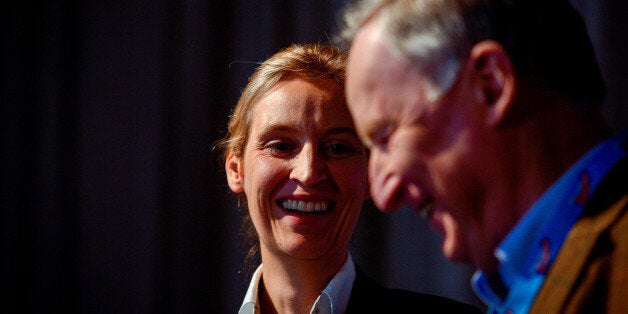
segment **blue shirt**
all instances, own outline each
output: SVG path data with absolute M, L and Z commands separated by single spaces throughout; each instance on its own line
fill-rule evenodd
M 499 262 L 497 276 L 478 271 L 473 276 L 472 285 L 476 293 L 489 307 L 488 313 L 511 313 L 515 314 L 528 312 L 541 286 L 569 231 L 581 215 L 586 202 L 610 169 L 628 153 L 621 147 L 628 137 L 628 132 L 624 132 L 596 146 L 585 155 L 554 183 L 532 207 L 495 250 L 495 255 Z
M 355 266 L 349 253 L 347 259 L 342 267 L 331 280 L 319 296 L 312 306 L 310 313 L 325 314 L 341 314 L 345 312 L 348 304 L 356 274 L 355 270 Z M 260 265 L 254 273 L 242 305 L 238 313 L 241 314 L 259 314 L 260 312 L 257 296 L 260 281 L 262 273 L 262 265 Z

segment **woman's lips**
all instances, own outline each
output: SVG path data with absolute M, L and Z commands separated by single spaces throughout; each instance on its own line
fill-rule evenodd
M 305 214 L 321 214 L 331 211 L 334 203 L 328 200 L 304 200 L 296 199 L 282 198 L 277 201 L 278 206 L 289 212 Z

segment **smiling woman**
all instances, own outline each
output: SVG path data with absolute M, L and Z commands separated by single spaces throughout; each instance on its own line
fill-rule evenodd
M 357 135 L 344 98 L 344 84 L 346 52 L 331 46 L 312 44 L 291 46 L 277 53 L 258 67 L 245 88 L 229 122 L 228 134 L 217 146 L 223 150 L 224 163 L 229 187 L 248 208 L 244 215 L 243 224 L 251 244 L 248 259 L 261 258 L 239 312 L 244 313 L 319 313 L 343 313 L 385 310 L 394 312 L 401 309 L 422 307 L 463 312 L 480 313 L 476 308 L 443 297 L 387 288 L 381 286 L 365 275 L 353 261 L 348 251 L 349 242 L 357 224 L 363 203 L 368 198 L 367 151 Z
M 367 159 L 365 150 L 355 133 L 335 131 L 352 128 L 352 121 L 346 108 L 342 103 L 342 88 L 327 78 L 315 83 L 300 79 L 283 79 L 261 99 L 252 110 L 254 114 L 249 131 L 249 137 L 242 156 L 228 155 L 226 166 L 229 185 L 235 193 L 245 193 L 251 217 L 262 242 L 261 256 L 274 255 L 279 259 L 303 258 L 313 263 L 312 269 L 327 269 L 323 272 L 317 271 L 317 275 L 329 278 L 341 267 L 346 258 L 346 246 L 359 217 L 360 207 L 368 189 L 366 171 Z M 311 214 L 315 203 L 323 204 L 328 209 Z M 288 207 L 278 206 L 285 203 L 291 203 Z M 322 262 L 328 267 L 316 265 Z M 312 210 L 306 210 L 309 204 Z

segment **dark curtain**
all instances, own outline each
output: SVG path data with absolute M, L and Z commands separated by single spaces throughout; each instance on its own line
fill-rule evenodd
M 229 112 L 256 64 L 292 42 L 327 42 L 335 33 L 338 15 L 345 1 L 290 1 L 286 0 L 234 1 L 157 0 L 88 1 L 4 2 L 0 5 L 2 21 L 1 134 L 0 313 L 235 313 L 246 290 L 241 242 L 239 236 L 240 212 L 225 183 L 224 173 L 212 146 L 223 134 Z M 366 205 L 351 248 L 355 260 L 369 273 L 384 284 L 419 291 L 440 294 L 479 305 L 468 286 L 472 268 L 447 262 L 439 251 L 439 240 L 411 210 L 387 216 Z M 628 125 L 626 65 L 626 5 L 624 0 L 574 1 L 585 14 L 609 85 L 608 118 L 617 129 Z

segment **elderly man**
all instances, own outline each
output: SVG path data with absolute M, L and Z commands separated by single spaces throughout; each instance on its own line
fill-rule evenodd
M 582 18 L 566 0 L 415 0 L 359 2 L 347 8 L 342 38 L 351 45 L 345 93 L 360 137 L 370 150 L 371 196 L 382 211 L 393 211 L 405 203 L 429 217 L 431 226 L 443 235 L 443 252 L 451 261 L 472 263 L 478 270 L 472 282 L 475 291 L 493 313 L 625 313 L 628 308 L 628 149 L 627 132 L 613 133 L 599 112 L 604 98 L 604 86 Z

